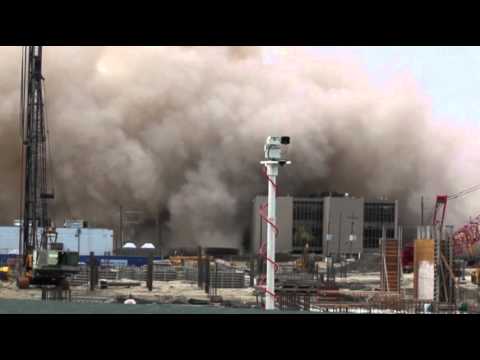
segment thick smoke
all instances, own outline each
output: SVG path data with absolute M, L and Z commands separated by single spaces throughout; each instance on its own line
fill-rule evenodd
M 280 194 L 310 194 L 328 190 L 347 191 L 357 196 L 374 197 L 385 196 L 401 200 L 403 222 L 417 222 L 421 193 L 426 196 L 427 205 L 432 205 L 434 194 L 461 190 L 478 182 L 471 167 L 476 161 L 471 145 L 462 140 L 465 131 L 455 127 L 447 129 L 429 116 L 429 102 L 409 79 L 400 78 L 385 87 L 373 87 L 359 67 L 341 59 L 313 58 L 299 49 L 293 49 L 277 63 L 265 64 L 261 49 L 246 47 L 45 47 L 44 63 L 47 108 L 53 154 L 54 181 L 57 197 L 54 208 L 57 219 L 68 217 L 84 218 L 105 226 L 117 225 L 119 207 L 142 209 L 151 217 L 167 210 L 172 246 L 196 245 L 217 246 L 239 246 L 251 216 L 251 201 L 254 196 L 265 192 L 266 185 L 260 171 L 264 140 L 269 135 L 290 135 L 293 141 L 288 154 L 294 165 L 283 170 L 280 179 Z M 20 48 L 0 48 L 0 67 L 3 79 L 0 83 L 0 163 L 1 167 L 0 218 L 5 223 L 18 216 L 20 164 L 18 126 Z M 476 213 L 472 198 L 451 209 L 449 221 L 459 221 Z

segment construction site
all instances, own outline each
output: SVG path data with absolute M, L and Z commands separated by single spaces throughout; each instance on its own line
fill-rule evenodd
M 125 313 L 147 306 L 168 307 L 168 311 L 181 313 L 196 309 L 240 309 L 244 311 L 358 314 L 480 314 L 480 217 L 472 218 L 464 225 L 449 225 L 447 218 L 449 207 L 480 191 L 479 184 L 448 194 L 433 189 L 432 203 L 425 206 L 423 195 L 419 212 L 408 207 L 405 195 L 410 189 L 379 196 L 356 184 L 358 179 L 337 175 L 318 181 L 307 169 L 310 151 L 291 153 L 287 149 L 303 146 L 303 140 L 293 128 L 269 127 L 260 134 L 251 158 L 246 156 L 231 164 L 215 149 L 209 154 L 220 167 L 239 167 L 241 162 L 250 161 L 253 171 L 244 176 L 254 178 L 252 186 L 234 171 L 225 176 L 231 184 L 224 186 L 214 168 L 199 161 L 198 171 L 170 168 L 181 173 L 186 183 L 179 186 L 176 179 L 157 169 L 165 179 L 156 181 L 140 163 L 140 154 L 109 179 L 96 185 L 97 178 L 111 176 L 118 153 L 113 152 L 101 166 L 76 166 L 74 162 L 102 156 L 107 150 L 69 157 L 68 147 L 57 155 L 66 159 L 62 166 L 52 160 L 65 138 L 59 135 L 53 148 L 49 137 L 59 129 L 47 121 L 47 82 L 44 67 L 44 46 L 28 46 L 21 49 L 19 114 L 20 148 L 17 187 L 20 193 L 10 189 L 20 210 L 0 227 L 0 313 L 8 313 L 7 304 L 27 302 L 40 309 L 51 304 L 78 304 L 81 313 L 82 305 L 118 304 Z M 170 129 L 142 133 L 143 137 L 166 143 L 168 136 L 174 137 L 175 131 Z M 194 159 L 202 151 L 200 146 L 190 153 L 183 149 L 182 157 Z M 52 118 L 63 108 L 56 103 L 48 114 Z M 83 176 L 58 185 L 76 171 Z M 327 191 L 332 188 L 352 189 L 352 193 Z M 154 198 L 164 187 L 167 199 Z M 225 146 L 235 148 L 237 143 L 234 137 Z M 125 154 L 136 153 L 136 146 L 129 146 Z M 134 171 L 123 178 L 120 171 L 129 171 L 131 166 Z M 128 180 L 134 183 L 131 191 L 125 191 Z M 48 101 L 63 95 L 57 90 Z M 168 186 L 177 191 L 174 196 L 169 195 Z M 99 67 L 99 75 L 106 74 L 105 68 Z M 134 120 L 127 131 L 134 132 Z M 233 200 L 229 193 L 241 193 Z M 119 177 L 118 193 L 113 192 Z M 88 197 L 87 205 L 77 205 Z M 108 168 L 108 174 L 103 173 L 102 165 Z M 425 207 L 433 209 L 431 213 L 424 212 Z M 59 115 L 69 119 L 69 113 Z M 161 153 L 171 150 L 162 147 Z

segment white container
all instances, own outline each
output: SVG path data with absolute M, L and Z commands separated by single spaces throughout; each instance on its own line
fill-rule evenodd
M 418 300 L 427 300 L 433 301 L 434 297 L 434 267 L 433 263 L 425 261 L 421 261 L 419 264 L 418 273 Z

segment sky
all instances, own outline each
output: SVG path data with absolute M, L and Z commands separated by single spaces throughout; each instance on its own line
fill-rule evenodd
M 365 69 L 371 81 L 381 86 L 397 77 L 407 75 L 414 79 L 420 89 L 428 98 L 432 107 L 432 116 L 436 119 L 452 122 L 459 122 L 467 126 L 480 127 L 480 94 L 476 87 L 480 81 L 480 47 L 447 47 L 423 46 L 359 47 L 310 47 L 306 50 L 317 56 L 338 56 L 356 62 Z M 274 56 L 280 54 L 282 50 L 271 48 L 266 51 Z
M 419 46 L 359 47 L 328 46 L 326 47 L 308 47 L 303 49 L 315 56 L 322 57 L 326 56 L 335 58 L 357 65 L 366 72 L 368 79 L 376 86 L 389 86 L 389 83 L 404 79 L 413 80 L 420 94 L 424 96 L 423 100 L 430 105 L 431 120 L 470 130 L 480 130 L 480 92 L 477 88 L 480 83 L 480 47 Z M 268 63 L 282 57 L 290 49 L 279 47 L 264 48 L 264 60 Z M 478 203 L 480 191 L 470 196 L 456 201 L 450 205 L 461 208 L 467 203 Z M 464 165 L 463 158 L 459 157 L 457 162 L 460 168 L 471 165 Z M 434 195 L 424 200 L 428 203 L 434 203 Z M 471 178 L 472 185 L 478 182 L 475 178 Z M 466 152 L 473 148 L 466 146 Z

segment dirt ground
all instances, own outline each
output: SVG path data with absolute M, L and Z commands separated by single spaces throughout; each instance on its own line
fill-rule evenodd
M 100 302 L 115 302 L 130 295 L 135 298 L 145 302 L 186 304 L 191 299 L 208 301 L 208 296 L 204 291 L 198 288 L 196 284 L 184 281 L 155 281 L 153 285 L 153 291 L 149 292 L 144 281 L 139 286 L 125 287 L 111 287 L 107 289 L 97 289 L 91 293 L 87 286 L 72 287 L 72 296 L 74 300 L 85 301 L 96 299 Z M 365 291 L 373 291 L 380 287 L 380 272 L 364 272 L 352 271 L 347 273 L 347 278 L 336 276 L 337 285 L 342 289 Z M 0 299 L 8 299 L 41 300 L 41 290 L 34 288 L 26 290 L 19 290 L 14 282 L 0 282 Z M 256 299 L 253 287 L 243 289 L 218 289 L 217 295 L 221 296 L 224 300 L 240 303 L 255 303 Z M 470 271 L 467 270 L 465 281 L 458 282 L 458 301 L 478 304 L 480 300 L 478 286 L 471 283 Z M 403 274 L 402 287 L 407 298 L 413 297 L 413 273 Z M 325 264 L 319 264 L 321 269 Z
M 38 289 L 19 290 L 17 287 L 15 282 L 10 281 L 8 282 L 0 282 L 0 299 L 20 299 L 24 300 L 33 299 L 33 300 L 37 299 L 41 299 L 41 291 Z
M 204 290 L 199 289 L 196 284 L 183 281 L 155 281 L 153 285 L 153 289 L 150 293 L 144 282 L 140 286 L 128 287 L 111 287 L 107 289 L 96 289 L 93 294 L 86 286 L 82 287 L 75 287 L 71 289 L 74 296 L 97 296 L 106 297 L 114 299 L 120 297 L 125 297 L 131 295 L 133 298 L 148 301 L 164 303 L 170 303 L 174 302 L 181 303 L 186 303 L 189 299 L 204 300 L 208 300 L 209 298 Z M 223 300 L 237 301 L 245 303 L 255 301 L 254 289 L 249 288 L 243 289 L 218 289 L 217 294 L 223 298 Z
M 77 299 L 95 298 L 102 299 L 108 302 L 112 302 L 116 299 L 126 297 L 130 295 L 134 298 L 149 302 L 170 303 L 187 303 L 189 299 L 204 300 L 208 300 L 208 295 L 195 284 L 182 281 L 172 281 L 168 282 L 158 281 L 154 281 L 152 292 L 148 291 L 144 282 L 140 286 L 124 287 L 111 287 L 107 289 L 97 289 L 91 292 L 87 286 L 72 287 L 72 295 L 73 299 Z M 0 284 L 0 299 L 41 299 L 41 290 L 37 288 L 25 290 L 19 290 L 14 282 L 4 282 Z M 225 300 L 234 301 L 244 303 L 250 303 L 256 301 L 253 288 L 246 288 L 244 289 L 218 289 L 217 294 Z

